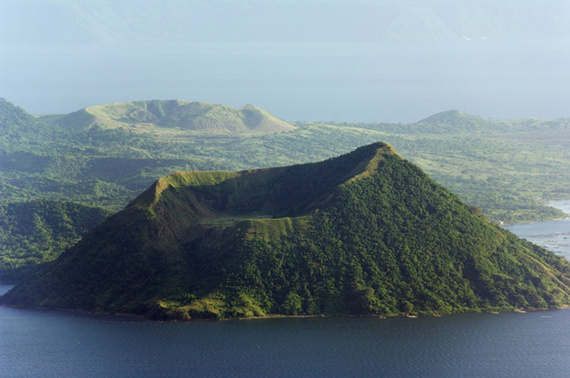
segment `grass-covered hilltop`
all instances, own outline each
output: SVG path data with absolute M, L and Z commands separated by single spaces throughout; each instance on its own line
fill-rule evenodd
M 288 131 L 295 129 L 295 127 L 259 108 L 252 105 L 247 105 L 239 109 L 225 105 L 213 104 L 195 101 L 191 102 L 176 100 L 153 100 L 151 101 L 138 101 L 101 105 L 88 107 L 67 115 L 46 117 L 46 121 L 77 129 L 88 129 L 94 127 L 104 129 L 114 129 L 125 128 L 135 132 L 164 131 L 169 130 L 204 131 L 212 133 L 234 132 L 241 133 L 253 132 L 262 133 L 268 133 Z
M 399 156 L 389 144 L 373 143 L 342 156 L 317 163 L 236 172 L 218 171 L 176 173 L 159 180 L 126 207 L 89 233 L 76 245 L 2 297 L 2 302 L 12 305 L 138 314 L 159 319 L 217 318 L 309 314 L 375 314 L 384 315 L 445 313 L 555 307 L 570 304 L 570 264 L 561 257 L 520 239 L 487 221 L 478 209 L 466 205 L 456 196 L 432 180 L 417 167 Z

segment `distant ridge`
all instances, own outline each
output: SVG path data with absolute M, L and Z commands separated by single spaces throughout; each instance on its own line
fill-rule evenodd
M 239 109 L 227 105 L 211 104 L 203 102 L 189 102 L 178 100 L 153 100 L 149 101 L 135 101 L 93 106 L 85 108 L 61 118 L 59 122 L 67 127 L 87 129 L 96 126 L 102 128 L 129 128 L 139 131 L 148 131 L 149 127 L 168 128 L 174 128 L 186 131 L 194 131 L 214 133 L 275 133 L 293 130 L 294 126 L 253 105 L 247 105 Z
M 157 319 L 188 319 L 310 314 L 346 314 L 369 315 L 435 314 L 480 311 L 512 310 L 516 308 L 550 308 L 570 304 L 570 264 L 561 257 L 520 239 L 487 221 L 477 209 L 465 205 L 454 195 L 433 181 L 417 167 L 403 159 L 387 143 L 374 143 L 342 156 L 316 163 L 235 172 L 223 171 L 196 171 L 177 173 L 160 179 L 124 209 L 87 234 L 80 242 L 42 270 L 14 288 L 0 299 L 3 303 L 24 306 L 138 314 Z

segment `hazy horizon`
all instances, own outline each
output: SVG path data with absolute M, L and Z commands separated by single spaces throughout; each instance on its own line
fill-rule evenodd
M 508 0 L 476 2 L 443 0 L 373 1 L 309 1 L 217 0 L 209 2 L 170 0 L 125 1 L 117 4 L 107 0 L 0 0 L 0 96 L 32 113 L 68 113 L 89 106 L 115 102 L 158 99 L 174 99 L 220 103 L 239 107 L 251 102 L 288 121 L 413 122 L 442 111 L 456 109 L 487 118 L 557 118 L 570 116 L 566 103 L 570 95 L 570 28 L 566 20 L 570 18 L 570 4 L 555 0 L 521 1 Z

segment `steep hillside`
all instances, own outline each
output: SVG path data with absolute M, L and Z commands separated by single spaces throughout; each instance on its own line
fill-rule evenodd
M 91 311 L 136 313 L 154 318 L 175 319 L 264 316 L 271 314 L 376 314 L 443 313 L 521 308 L 549 308 L 570 303 L 570 263 L 491 224 L 476 209 L 466 206 L 455 196 L 401 157 L 388 144 L 376 143 L 357 149 L 352 153 L 318 163 L 236 172 L 190 172 L 174 174 L 159 180 L 124 209 L 91 232 L 58 259 L 2 297 L 4 303 L 24 306 L 79 309 Z
M 159 132 L 153 127 L 164 128 L 174 128 L 186 131 L 195 131 L 211 133 L 273 133 L 293 130 L 295 127 L 259 108 L 252 105 L 247 105 L 239 109 L 224 105 L 209 104 L 202 102 L 188 102 L 177 100 L 164 101 L 159 100 L 139 101 L 93 106 L 78 111 L 60 119 L 57 122 L 70 128 L 87 129 L 96 126 L 104 129 L 121 127 L 140 132 Z

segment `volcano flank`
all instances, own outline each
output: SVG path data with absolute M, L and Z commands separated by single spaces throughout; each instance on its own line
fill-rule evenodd
M 210 171 L 176 173 L 159 180 L 124 209 L 87 234 L 79 243 L 2 297 L 2 303 L 33 307 L 75 309 L 96 312 L 138 314 L 157 319 L 176 319 L 246 317 L 277 315 L 322 314 L 389 315 L 449 313 L 559 307 L 570 303 L 570 264 L 563 259 L 492 224 L 475 208 L 466 205 L 456 196 L 432 180 L 418 168 L 401 157 L 387 144 L 375 143 L 336 158 L 317 163 L 236 172 Z

